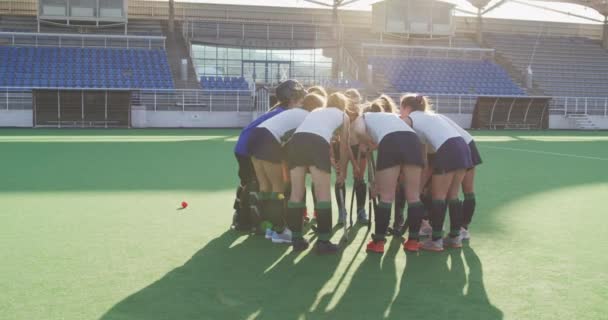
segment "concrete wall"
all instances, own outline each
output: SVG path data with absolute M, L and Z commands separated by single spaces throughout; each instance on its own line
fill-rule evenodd
M 549 129 L 559 129 L 576 130 L 577 128 L 574 120 L 562 115 L 549 115 Z M 604 130 L 608 130 L 608 117 L 600 116 L 589 116 L 589 118 L 599 129 Z
M 137 128 L 225 128 L 244 127 L 252 121 L 252 112 L 219 112 L 181 111 L 152 111 L 133 108 L 132 113 L 132 127 Z
M 33 110 L 0 110 L 0 127 L 33 127 Z
M 460 126 L 465 129 L 469 129 L 471 128 L 472 120 L 472 114 L 461 114 L 441 113 L 444 115 L 450 118 L 451 119 Z

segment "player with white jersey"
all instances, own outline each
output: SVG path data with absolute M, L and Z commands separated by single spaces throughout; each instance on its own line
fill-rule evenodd
M 430 220 L 433 231 L 432 237 L 423 243 L 421 247 L 423 250 L 442 251 L 444 246 L 457 248 L 462 247 L 460 232 L 462 224 L 462 205 L 458 197 L 461 185 L 467 169 L 473 166 L 471 155 L 468 145 L 456 129 L 451 126 L 445 119 L 429 111 L 428 99 L 424 96 L 413 94 L 408 94 L 401 99 L 400 108 L 401 118 L 414 129 L 424 144 L 435 154 L 433 160 L 430 164 L 432 168 L 431 189 L 432 202 L 430 215 Z M 449 201 L 450 227 L 450 232 L 448 237 L 443 238 L 443 225 L 448 205 Z
M 316 195 L 315 211 L 317 215 L 317 227 L 318 239 L 315 250 L 320 254 L 328 254 L 337 253 L 338 247 L 329 241 L 332 229 L 331 194 L 331 175 L 330 142 L 335 135 L 340 135 L 341 141 L 348 141 L 349 137 L 350 124 L 359 114 L 358 110 L 351 109 L 348 99 L 341 93 L 334 93 L 328 97 L 327 107 L 318 109 L 310 113 L 296 131 L 287 145 L 287 161 L 290 169 L 291 187 L 291 194 L 287 211 L 287 222 L 293 233 L 293 251 L 301 251 L 308 248 L 308 242 L 303 238 L 302 229 L 302 211 L 305 206 L 304 200 L 305 190 L 305 179 L 307 171 L 311 173 Z M 342 170 L 338 175 L 337 183 L 344 184 L 346 171 Z M 348 144 L 341 144 L 341 154 L 348 155 Z M 348 157 L 342 157 L 340 167 L 345 167 Z
M 418 233 L 424 212 L 424 208 L 419 198 L 419 190 L 421 173 L 424 166 L 424 149 L 414 130 L 394 113 L 385 111 L 377 104 L 372 104 L 369 111 L 360 116 L 353 124 L 352 129 L 353 134 L 362 142 L 368 145 L 377 146 L 377 165 L 374 182 L 374 189 L 379 196 L 380 200 L 375 209 L 375 232 L 367 246 L 367 252 L 384 253 L 385 239 L 390 219 L 390 215 L 400 174 L 404 175 L 406 188 L 406 198 L 409 205 L 408 210 L 408 221 L 410 229 L 410 234 L 403 248 L 408 251 L 418 251 Z
M 476 166 L 482 163 L 481 157 L 473 137 L 465 130 L 448 117 L 441 115 L 448 122 L 458 131 L 469 146 L 473 163 L 473 167 L 469 168 L 466 173 L 462 183 L 462 191 L 464 195 L 464 199 L 462 203 L 463 221 L 463 225 L 461 229 L 461 236 L 464 241 L 470 239 L 469 226 L 475 211 L 476 203 L 475 191 L 474 184 L 476 172 Z
M 252 161 L 261 191 L 267 194 L 267 199 L 261 199 L 267 203 L 265 210 L 273 228 L 265 230 L 267 239 L 271 239 L 273 243 L 291 243 L 291 232 L 285 228 L 284 196 L 285 184 L 283 173 L 283 161 L 285 161 L 284 143 L 304 120 L 312 110 L 324 106 L 325 100 L 317 95 L 308 95 L 302 100 L 302 106 L 293 108 L 265 121 L 252 131 L 247 148 L 252 157 Z

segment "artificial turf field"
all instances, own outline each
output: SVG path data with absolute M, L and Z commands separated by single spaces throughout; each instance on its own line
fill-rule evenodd
M 474 132 L 485 163 L 478 169 L 477 186 L 478 207 L 472 228 L 472 240 L 461 250 L 448 250 L 443 253 L 404 254 L 399 241 L 390 241 L 383 256 L 366 254 L 363 249 L 370 236 L 362 226 L 351 229 L 351 242 L 340 255 L 319 257 L 310 251 L 294 255 L 289 247 L 228 230 L 232 214 L 232 201 L 237 180 L 232 150 L 238 130 L 112 130 L 108 131 L 50 130 L 1 130 L 0 139 L 0 319 L 460 319 L 608 319 L 608 204 L 608 132 Z M 185 210 L 175 210 L 183 199 L 191 205 Z M 334 233 L 335 242 L 342 236 L 341 228 Z

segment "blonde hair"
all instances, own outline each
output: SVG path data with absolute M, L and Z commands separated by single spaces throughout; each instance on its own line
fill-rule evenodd
M 327 107 L 331 108 L 332 107 L 337 108 L 343 111 L 350 117 L 355 117 L 360 114 L 360 110 L 358 105 L 353 104 L 345 95 L 339 92 L 337 92 L 330 95 L 327 101 Z
M 391 113 L 395 113 L 397 108 L 395 103 L 393 99 L 389 96 L 385 94 L 380 95 L 377 100 L 378 100 L 382 101 L 382 105 L 384 112 Z
M 357 89 L 353 88 L 350 88 L 344 92 L 344 94 L 351 102 L 359 104 L 361 102 L 362 98 L 361 94 L 360 93 Z
M 326 103 L 326 99 L 322 96 L 316 93 L 310 93 L 305 96 L 303 101 L 302 103 L 303 109 L 308 110 L 306 111 L 311 111 L 315 109 L 324 107 Z
M 431 110 L 431 105 L 429 99 L 421 94 L 409 93 L 402 96 L 400 104 L 401 107 L 404 108 L 407 106 L 411 107 L 413 110 L 426 112 Z
M 328 95 L 326 90 L 323 87 L 319 86 L 313 86 L 308 89 L 308 93 L 315 93 L 319 95 L 325 99 L 327 99 Z

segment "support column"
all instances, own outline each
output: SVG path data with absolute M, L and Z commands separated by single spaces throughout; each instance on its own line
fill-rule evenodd
M 477 21 L 477 32 L 476 39 L 479 45 L 481 45 L 483 42 L 483 26 L 482 7 L 478 8 Z
M 603 31 L 602 42 L 602 46 L 603 48 L 608 50 L 608 15 L 605 15 L 604 18 Z

